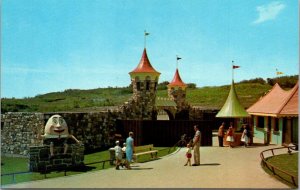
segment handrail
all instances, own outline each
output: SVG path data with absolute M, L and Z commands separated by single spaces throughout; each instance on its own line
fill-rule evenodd
M 264 154 L 266 152 L 271 151 L 273 156 L 275 156 L 274 151 L 275 150 L 279 149 L 283 149 L 287 148 L 288 149 L 288 153 L 291 154 L 291 150 L 296 150 L 297 145 L 293 145 L 295 146 L 290 146 L 275 148 L 265 150 L 260 153 L 260 156 L 262 160 L 262 162 L 268 169 L 272 171 L 275 176 L 276 174 L 276 170 L 277 170 L 291 177 L 293 184 L 298 187 L 298 184 L 297 184 L 295 179 L 298 179 L 298 176 L 296 176 L 277 167 L 270 163 L 265 159 Z M 294 148 L 296 149 L 293 149 Z
M 1 174 L 1 178 L 3 176 L 11 176 L 12 174 L 13 178 L 12 179 L 14 185 L 16 183 L 16 179 L 15 175 L 20 174 L 28 174 L 33 172 L 29 171 L 25 171 L 23 172 L 15 172 L 11 173 Z
M 1 178 L 3 176 L 10 176 L 14 177 L 12 179 L 13 184 L 17 183 L 16 182 L 16 178 L 15 176 L 19 174 L 29 174 L 34 172 L 29 171 L 25 171 L 23 172 L 17 172 L 9 173 L 1 174 Z M 108 160 L 103 160 L 94 162 L 86 163 L 85 164 L 85 165 L 89 165 L 93 164 L 102 163 L 102 169 L 104 169 L 105 163 L 112 160 L 110 160 L 110 159 Z M 46 179 L 47 178 L 46 173 L 47 175 L 47 171 L 46 167 L 44 171 L 43 170 L 44 174 L 44 178 Z M 66 171 L 67 173 L 68 169 L 66 166 L 64 169 L 63 167 L 64 175 L 65 177 L 66 175 Z

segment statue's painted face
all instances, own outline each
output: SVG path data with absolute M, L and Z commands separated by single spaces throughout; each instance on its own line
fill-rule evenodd
M 69 134 L 67 125 L 64 119 L 59 115 L 52 115 L 48 120 L 45 127 L 45 134 L 58 135 L 67 135 Z

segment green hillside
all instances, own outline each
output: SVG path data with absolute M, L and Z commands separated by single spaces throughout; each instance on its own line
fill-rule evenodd
M 117 88 L 102 88 L 87 90 L 69 89 L 62 92 L 55 92 L 37 96 L 32 98 L 17 99 L 13 98 L 1 98 L 1 113 L 10 112 L 47 112 L 70 111 L 95 111 L 102 110 L 108 106 L 117 106 L 122 104 L 128 100 L 132 95 L 132 89 L 130 85 L 129 87 Z M 282 87 L 288 89 L 294 86 L 298 79 L 298 75 L 293 76 L 283 77 L 272 79 L 265 81 L 261 78 L 244 81 L 235 84 L 236 90 L 242 105 L 247 108 L 257 101 L 262 96 L 271 89 L 274 82 L 279 82 Z M 220 109 L 225 102 L 230 89 L 230 85 L 221 86 L 196 88 L 195 84 L 188 84 L 187 93 L 187 101 L 192 105 L 201 107 L 205 109 Z M 167 97 L 167 86 L 168 82 L 163 82 L 158 85 L 157 97 Z

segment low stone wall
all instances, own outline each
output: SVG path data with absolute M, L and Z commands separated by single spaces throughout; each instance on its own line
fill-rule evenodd
M 50 153 L 50 148 L 51 147 L 42 145 L 36 146 L 30 146 L 29 149 L 29 170 L 32 171 L 41 171 L 50 170 L 55 168 L 64 167 L 76 166 L 83 165 L 84 157 L 84 146 L 75 144 L 74 144 L 69 145 L 69 146 L 66 154 L 63 154 L 63 147 L 54 147 L 54 157 L 52 158 L 49 157 Z

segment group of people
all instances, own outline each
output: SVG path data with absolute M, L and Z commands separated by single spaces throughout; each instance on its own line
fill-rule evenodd
M 130 164 L 132 161 L 133 157 L 134 145 L 133 132 L 129 132 L 129 136 L 126 140 L 126 143 L 123 144 L 123 148 L 120 147 L 119 142 L 120 141 L 116 141 L 115 151 L 116 163 L 116 169 L 119 169 L 120 166 L 124 166 L 128 169 L 131 169 Z M 197 124 L 194 127 L 195 134 L 193 139 L 187 144 L 187 148 L 186 155 L 187 160 L 184 166 L 199 166 L 200 164 L 200 153 L 201 133 Z M 232 123 L 230 123 L 230 127 L 228 129 L 225 134 L 225 123 L 223 122 L 219 128 L 218 133 L 219 146 L 223 148 L 223 139 L 226 134 L 227 136 L 226 141 L 229 142 L 229 146 L 233 148 L 234 136 L 234 129 L 232 125 Z M 243 132 L 241 137 L 241 141 L 244 142 L 244 146 L 247 147 L 249 143 L 250 138 L 250 131 L 247 125 L 243 125 Z M 192 164 L 191 165 L 192 151 L 194 155 L 194 163 Z M 123 158 L 125 158 L 125 161 L 123 162 Z
M 221 147 L 225 146 L 223 144 L 223 139 L 225 135 L 227 135 L 226 140 L 229 144 L 229 147 L 233 148 L 233 144 L 235 140 L 234 137 L 234 130 L 232 122 L 231 121 L 230 126 L 226 132 L 225 131 L 225 123 L 223 122 L 219 128 L 218 131 L 218 136 L 219 146 Z M 247 124 L 243 124 L 243 131 L 241 137 L 241 141 L 244 142 L 244 146 L 247 147 L 249 144 L 250 140 L 251 132 Z
M 133 132 L 129 132 L 129 136 L 126 140 L 126 143 L 123 143 L 123 148 L 120 147 L 120 145 L 119 141 L 116 141 L 116 145 L 114 148 L 115 152 L 116 164 L 116 168 L 118 171 L 120 166 L 123 167 L 124 167 L 125 165 L 126 169 L 131 169 L 130 164 L 132 161 L 133 157 L 134 143 L 133 136 Z M 124 161 L 122 160 L 125 159 Z
M 187 144 L 187 149 L 186 156 L 187 160 L 185 164 L 183 165 L 185 166 L 189 165 L 190 166 L 199 166 L 200 164 L 200 149 L 201 137 L 201 133 L 198 126 L 199 125 L 195 125 L 194 127 L 195 133 L 194 137 L 191 142 Z M 192 149 L 194 153 L 194 163 L 192 164 L 191 165 Z

